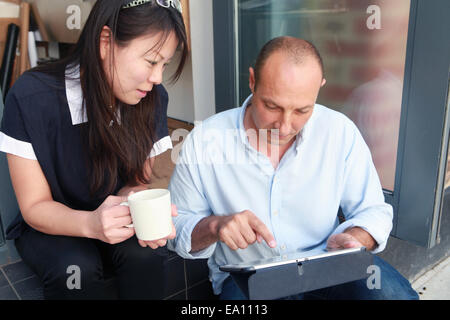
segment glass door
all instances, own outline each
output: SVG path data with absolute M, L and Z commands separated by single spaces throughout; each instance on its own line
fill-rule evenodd
M 442 188 L 438 186 L 439 181 L 443 181 L 445 161 L 439 161 L 446 147 L 448 128 L 444 119 L 448 118 L 447 101 L 450 43 L 443 30 L 449 30 L 450 24 L 445 12 L 450 12 L 450 2 L 443 0 L 434 1 L 410 0 L 236 0 L 225 1 L 214 0 L 214 22 L 216 73 L 216 100 L 218 112 L 241 104 L 251 92 L 248 86 L 249 67 L 254 65 L 258 52 L 267 41 L 278 36 L 295 36 L 312 42 L 318 49 L 324 61 L 326 84 L 321 91 L 317 102 L 345 114 L 357 125 L 369 147 L 384 190 L 386 201 L 394 207 L 394 227 L 392 235 L 426 246 L 433 246 L 437 238 L 442 196 L 438 195 Z

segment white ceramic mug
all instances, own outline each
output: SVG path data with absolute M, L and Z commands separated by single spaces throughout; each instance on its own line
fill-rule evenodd
M 120 204 L 120 205 L 129 206 L 133 224 L 126 226 L 129 227 L 134 227 L 138 239 L 147 241 L 151 241 L 167 237 L 172 231 L 171 208 L 170 192 L 166 189 L 150 189 L 135 193 L 129 196 L 127 201 Z

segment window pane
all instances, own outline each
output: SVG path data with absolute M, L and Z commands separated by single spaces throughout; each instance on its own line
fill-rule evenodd
M 238 0 L 239 99 L 241 103 L 250 93 L 248 86 L 248 68 L 253 65 L 259 50 L 268 40 L 281 35 L 296 36 L 313 42 L 321 54 L 324 61 L 327 83 L 319 95 L 318 102 L 330 108 L 343 112 L 353 120 L 359 128 L 369 147 L 383 187 L 388 190 L 394 190 L 395 172 L 400 118 L 409 16 L 410 0 L 277 0 Z

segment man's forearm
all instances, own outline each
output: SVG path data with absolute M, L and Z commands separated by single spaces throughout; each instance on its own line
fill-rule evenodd
M 217 222 L 220 217 L 214 216 L 210 216 L 201 220 L 194 228 L 192 232 L 191 239 L 191 253 L 193 253 L 204 249 L 218 241 L 217 228 Z

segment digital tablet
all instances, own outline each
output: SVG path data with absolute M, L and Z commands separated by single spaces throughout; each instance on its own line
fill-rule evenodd
M 230 264 L 224 265 L 219 267 L 220 270 L 226 272 L 249 272 L 271 267 L 294 263 L 298 263 L 306 261 L 330 257 L 336 256 L 338 255 L 355 254 L 366 251 L 366 247 L 361 247 L 355 248 L 328 251 L 324 249 L 316 249 L 308 251 L 298 252 L 294 252 L 286 255 L 273 257 L 271 258 L 236 264 Z

